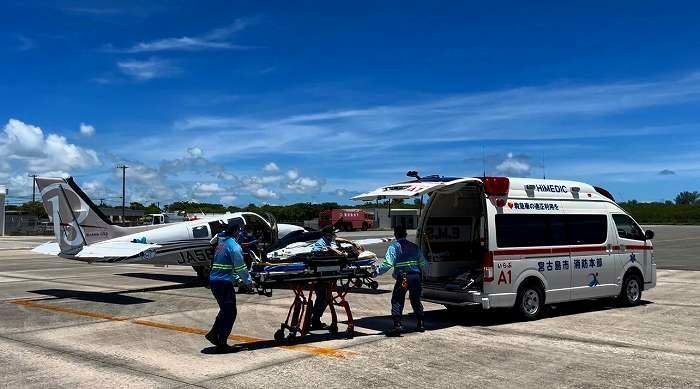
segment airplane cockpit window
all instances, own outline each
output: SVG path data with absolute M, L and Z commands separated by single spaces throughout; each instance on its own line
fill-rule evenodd
M 268 243 L 271 241 L 271 234 L 270 227 L 265 220 L 260 217 L 256 215 L 245 215 L 244 217 L 247 225 L 251 226 L 254 235 L 263 242 Z
M 202 226 L 197 226 L 192 229 L 194 239 L 209 238 L 209 231 L 207 225 L 200 225 Z

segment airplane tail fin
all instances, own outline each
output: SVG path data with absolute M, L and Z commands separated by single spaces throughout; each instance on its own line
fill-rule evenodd
M 114 225 L 76 184 L 73 179 L 37 177 L 36 182 L 41 195 L 44 206 L 53 223 L 55 237 L 59 245 L 61 254 L 75 255 L 86 245 L 113 238 L 120 235 L 121 227 Z

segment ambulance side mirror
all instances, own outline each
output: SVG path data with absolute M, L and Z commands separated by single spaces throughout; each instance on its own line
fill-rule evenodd
M 645 239 L 647 240 L 651 240 L 653 239 L 655 234 L 654 233 L 652 230 L 646 230 L 645 233 Z

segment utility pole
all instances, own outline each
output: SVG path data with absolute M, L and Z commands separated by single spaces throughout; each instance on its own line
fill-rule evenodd
M 32 177 L 33 180 L 32 185 L 32 203 L 36 202 L 35 198 L 36 180 L 37 174 L 28 174 L 28 177 Z
M 118 169 L 122 169 L 122 223 L 126 222 L 125 221 L 125 199 L 126 201 L 125 194 L 125 172 L 128 167 L 128 166 L 122 164 L 117 166 Z
M 32 177 L 33 181 L 32 182 L 32 202 L 31 209 L 35 212 L 33 212 L 36 217 L 37 217 L 37 221 L 36 221 L 38 224 L 39 213 L 38 206 L 37 208 L 35 203 L 36 201 L 35 193 L 36 195 L 36 180 L 37 174 L 28 174 L 28 177 Z

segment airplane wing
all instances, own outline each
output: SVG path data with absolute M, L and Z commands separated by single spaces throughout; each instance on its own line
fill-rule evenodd
M 80 252 L 74 256 L 78 258 L 91 258 L 120 257 L 131 257 L 145 252 L 150 250 L 153 252 L 162 246 L 155 244 L 134 243 L 126 241 L 104 241 L 84 246 Z
M 60 248 L 58 243 L 56 242 L 48 242 L 38 246 L 31 250 L 32 252 L 40 254 L 49 255 L 58 255 L 60 252 Z

